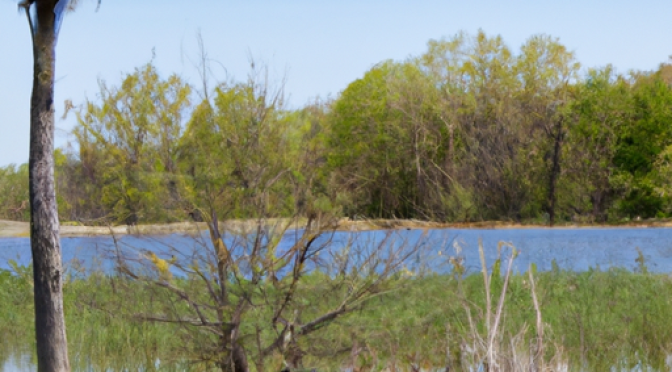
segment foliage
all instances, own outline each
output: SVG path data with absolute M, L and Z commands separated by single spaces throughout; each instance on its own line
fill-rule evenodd
M 266 68 L 253 68 L 245 81 L 226 80 L 207 92 L 207 81 L 199 99 L 194 99 L 190 87 L 174 74 L 164 80 L 150 63 L 127 75 L 117 88 L 101 82 L 100 98 L 76 108 L 78 122 L 73 131 L 75 141 L 55 154 L 60 218 L 90 224 L 166 222 L 185 219 L 206 220 L 215 211 L 220 219 L 291 216 L 298 209 L 305 218 L 312 212 L 308 207 L 356 218 L 409 218 L 453 222 L 496 220 L 542 223 L 613 222 L 669 216 L 672 211 L 668 182 L 667 151 L 671 145 L 672 66 L 662 63 L 657 70 L 619 74 L 610 66 L 589 70 L 581 76 L 575 56 L 554 37 L 536 34 L 514 50 L 499 37 L 480 31 L 473 36 L 462 32 L 452 37 L 429 41 L 425 53 L 404 60 L 379 62 L 333 100 L 312 102 L 297 108 L 286 108 L 282 86 L 272 87 Z M 7 167 L 0 172 L 0 218 L 26 220 L 23 168 Z
M 221 84 L 216 88 L 211 102 L 209 98 L 204 99 L 196 108 L 179 145 L 181 171 L 187 176 L 187 195 L 195 209 L 209 216 L 216 212 L 222 218 L 243 218 L 269 216 L 287 216 L 293 209 L 295 202 L 291 179 L 298 168 L 292 149 L 293 116 L 282 111 L 282 97 L 280 92 L 270 92 L 267 84 L 250 79 L 247 83 Z
M 181 135 L 183 115 L 189 103 L 190 88 L 174 75 L 165 80 L 161 80 L 153 65 L 147 65 L 126 77 L 119 88 L 109 88 L 101 82 L 102 105 L 87 101 L 84 109 L 77 112 L 78 126 L 73 130 L 79 146 L 79 158 L 82 170 L 87 179 L 86 187 L 91 187 L 90 192 L 98 197 L 94 202 L 102 204 L 103 210 L 111 216 L 112 220 L 132 224 L 140 220 L 166 221 L 171 219 L 170 211 L 180 217 L 179 206 L 170 204 L 178 190 L 177 142 Z M 93 201 L 87 198 L 84 203 Z
M 21 221 L 28 221 L 30 218 L 30 210 L 28 202 L 28 165 L 24 164 L 19 166 L 11 165 L 0 168 L 0 218 Z

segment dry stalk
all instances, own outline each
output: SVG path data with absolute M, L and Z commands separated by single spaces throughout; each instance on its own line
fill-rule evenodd
M 538 299 L 536 295 L 536 290 L 534 278 L 531 265 L 529 266 L 528 272 L 531 288 L 531 292 L 536 315 L 536 322 L 537 338 L 536 349 L 532 353 L 532 366 L 535 371 L 544 371 L 544 347 L 543 343 L 544 335 L 542 316 Z
M 479 243 L 478 245 L 479 249 L 479 253 L 484 281 L 486 300 L 486 330 L 487 334 L 490 334 L 490 329 L 491 305 L 490 286 L 490 282 L 487 268 L 483 246 L 482 239 L 479 239 Z
M 497 365 L 497 359 L 495 353 L 495 340 L 498 336 L 499 331 L 499 327 L 503 313 L 503 309 L 510 277 L 512 270 L 512 265 L 516 255 L 516 249 L 512 244 L 508 243 L 500 242 L 497 250 L 501 252 L 501 247 L 505 245 L 512 248 L 512 255 L 509 260 L 504 282 L 500 296 L 496 314 L 495 313 L 494 323 L 489 334 L 488 351 L 489 365 L 493 367 Z M 482 245 L 479 249 L 482 251 Z
M 491 286 L 494 272 L 488 272 L 482 240 L 478 242 L 479 255 L 485 292 L 485 310 L 483 315 L 485 322 L 485 334 L 481 335 L 472 316 L 472 310 L 468 304 L 464 305 L 470 332 L 470 340 L 463 341 L 463 358 L 467 355 L 471 356 L 469 364 L 474 368 L 486 371 L 529 370 L 533 367 L 532 358 L 527 356 L 525 350 L 529 350 L 526 346 L 524 340 L 528 329 L 526 324 L 516 335 L 510 337 L 509 342 L 501 343 L 504 338 L 502 327 L 504 314 L 504 307 L 513 267 L 513 262 L 517 255 L 517 250 L 511 243 L 501 242 L 497 245 L 500 259 L 502 248 L 507 247 L 511 248 L 511 252 L 506 269 L 502 287 L 496 307 L 493 307 L 492 290 Z M 533 299 L 537 313 L 538 345 L 535 356 L 543 355 L 543 334 L 540 308 L 533 285 Z

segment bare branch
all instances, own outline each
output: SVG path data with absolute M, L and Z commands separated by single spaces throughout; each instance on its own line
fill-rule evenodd
M 208 328 L 209 331 L 221 336 L 225 334 L 219 330 L 223 327 L 228 330 L 234 327 L 233 323 L 219 322 L 211 322 L 203 323 L 200 319 L 185 318 L 175 319 L 167 316 L 153 315 L 139 314 L 135 314 L 131 317 L 138 320 L 157 322 L 177 324 L 184 324 L 197 327 L 203 327 Z

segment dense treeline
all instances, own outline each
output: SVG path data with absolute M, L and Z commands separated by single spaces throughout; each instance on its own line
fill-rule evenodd
M 221 83 L 214 89 L 197 92 L 177 76 L 161 77 L 151 64 L 136 70 L 115 87 L 101 83 L 100 99 L 74 108 L 77 118 L 72 145 L 55 153 L 60 219 L 90 223 L 159 222 L 197 218 L 215 211 L 222 217 L 283 216 L 298 210 L 304 214 L 315 213 L 311 209 L 337 209 L 347 216 L 431 219 L 445 221 L 502 220 L 548 222 L 578 221 L 599 222 L 638 218 L 667 217 L 672 213 L 668 179 L 672 174 L 672 65 L 661 64 L 657 71 L 618 74 L 609 66 L 582 73 L 573 53 L 550 36 L 532 36 L 518 51 L 510 49 L 499 36 L 491 38 L 482 32 L 429 41 L 426 53 L 404 61 L 380 62 L 332 101 L 311 103 L 299 109 L 286 109 L 281 88 L 274 89 L 260 69 L 252 72 L 246 81 Z M 0 218 L 27 220 L 26 167 L 9 166 L 0 170 Z

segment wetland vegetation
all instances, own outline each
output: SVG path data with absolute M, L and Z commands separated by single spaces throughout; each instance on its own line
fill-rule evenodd
M 449 274 L 416 273 L 395 290 L 383 294 L 367 305 L 317 332 L 299 340 L 298 346 L 305 354 L 302 365 L 320 370 L 379 370 L 396 365 L 401 371 L 416 368 L 432 369 L 471 370 L 487 359 L 488 343 L 493 343 L 495 362 L 505 370 L 526 370 L 532 362 L 551 370 L 644 370 L 646 365 L 656 370 L 668 370 L 672 333 L 668 315 L 672 309 L 672 280 L 666 275 L 649 273 L 643 260 L 636 272 L 619 269 L 572 272 L 557 268 L 544 272 L 513 273 L 506 282 L 506 260 L 495 265 L 488 278 L 491 301 L 489 314 L 483 273 L 461 275 L 459 265 Z M 93 273 L 85 277 L 69 277 L 64 291 L 71 359 L 74 370 L 205 370 L 214 366 L 200 358 L 199 347 L 212 340 L 206 336 L 199 338 L 181 329 L 186 325 L 144 321 L 132 316 L 166 306 L 165 299 L 152 288 L 135 283 L 119 286 L 118 277 Z M 12 354 L 33 356 L 34 350 L 30 268 L 17 267 L 15 272 L 0 272 L 0 331 L 3 335 L 0 351 L 3 362 Z M 326 297 L 321 295 L 334 279 L 315 273 L 308 276 L 298 290 L 300 299 L 294 306 L 304 318 L 331 309 L 338 296 Z M 283 369 L 283 357 L 278 351 L 264 359 L 264 369 L 272 371 Z M 262 326 L 269 318 L 259 311 L 247 319 L 246 327 Z M 247 338 L 242 341 L 246 348 L 254 349 L 257 339 Z M 179 279 L 175 285 L 188 288 L 190 279 Z M 497 330 L 491 329 L 496 316 L 501 320 Z M 500 311 L 499 299 L 504 298 Z

